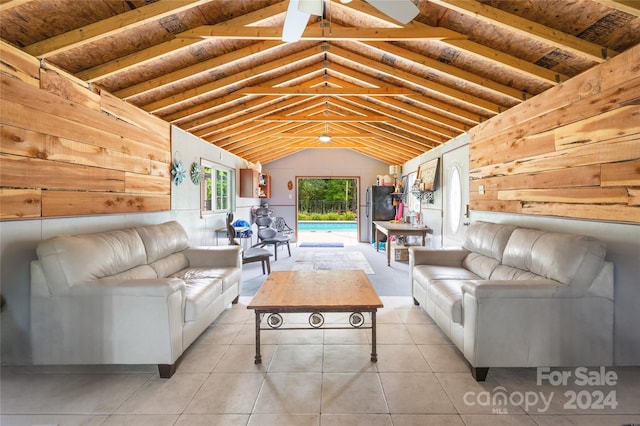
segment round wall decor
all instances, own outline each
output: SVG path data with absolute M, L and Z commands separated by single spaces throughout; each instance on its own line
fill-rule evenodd
M 183 182 L 186 176 L 186 171 L 181 161 L 177 160 L 172 163 L 173 164 L 171 172 L 172 176 L 172 180 L 175 185 L 178 186 Z
M 196 162 L 192 162 L 190 173 L 192 182 L 196 185 L 200 185 L 201 181 L 202 183 L 203 173 L 202 166 Z

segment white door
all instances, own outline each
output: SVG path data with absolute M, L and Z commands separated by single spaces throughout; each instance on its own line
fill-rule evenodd
M 468 223 L 469 187 L 469 144 L 443 154 L 443 226 L 442 230 L 443 242 L 443 247 L 449 247 L 460 246 L 464 240 L 465 227 Z

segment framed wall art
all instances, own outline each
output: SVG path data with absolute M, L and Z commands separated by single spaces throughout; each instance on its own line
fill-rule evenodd
M 420 165 L 418 171 L 419 191 L 434 191 L 437 181 L 437 176 L 439 161 L 439 157 L 434 159 Z

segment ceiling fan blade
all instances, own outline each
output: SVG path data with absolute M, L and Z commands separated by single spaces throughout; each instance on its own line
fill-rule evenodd
M 294 42 L 299 41 L 306 27 L 310 17 L 310 13 L 299 10 L 299 0 L 290 0 L 290 2 L 287 10 L 283 27 L 282 38 L 283 42 Z
M 313 15 L 322 16 L 324 11 L 324 4 L 323 0 L 298 0 L 299 4 L 298 8 L 300 11 L 309 13 Z
M 411 0 L 365 0 L 379 10 L 395 20 L 403 24 L 407 24 L 417 16 L 420 11 Z

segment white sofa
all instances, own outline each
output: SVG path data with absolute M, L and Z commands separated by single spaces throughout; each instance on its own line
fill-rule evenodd
M 614 319 L 613 288 L 613 265 L 605 260 L 606 246 L 591 237 L 551 232 L 479 221 L 468 226 L 462 249 L 429 250 L 423 247 L 410 247 L 410 280 L 414 302 L 424 309 L 459 349 L 469 363 L 475 380 L 485 380 L 489 367 L 518 367 L 605 366 L 613 363 L 613 323 Z
M 228 304 L 237 302 L 240 293 L 242 257 L 239 246 L 190 247 L 187 234 L 178 222 L 172 221 L 157 225 L 144 226 L 89 235 L 71 235 L 59 236 L 40 242 L 37 248 L 38 259 L 31 263 L 31 332 L 32 360 L 34 364 L 158 364 L 160 377 L 171 377 L 183 352 L 223 311 Z

